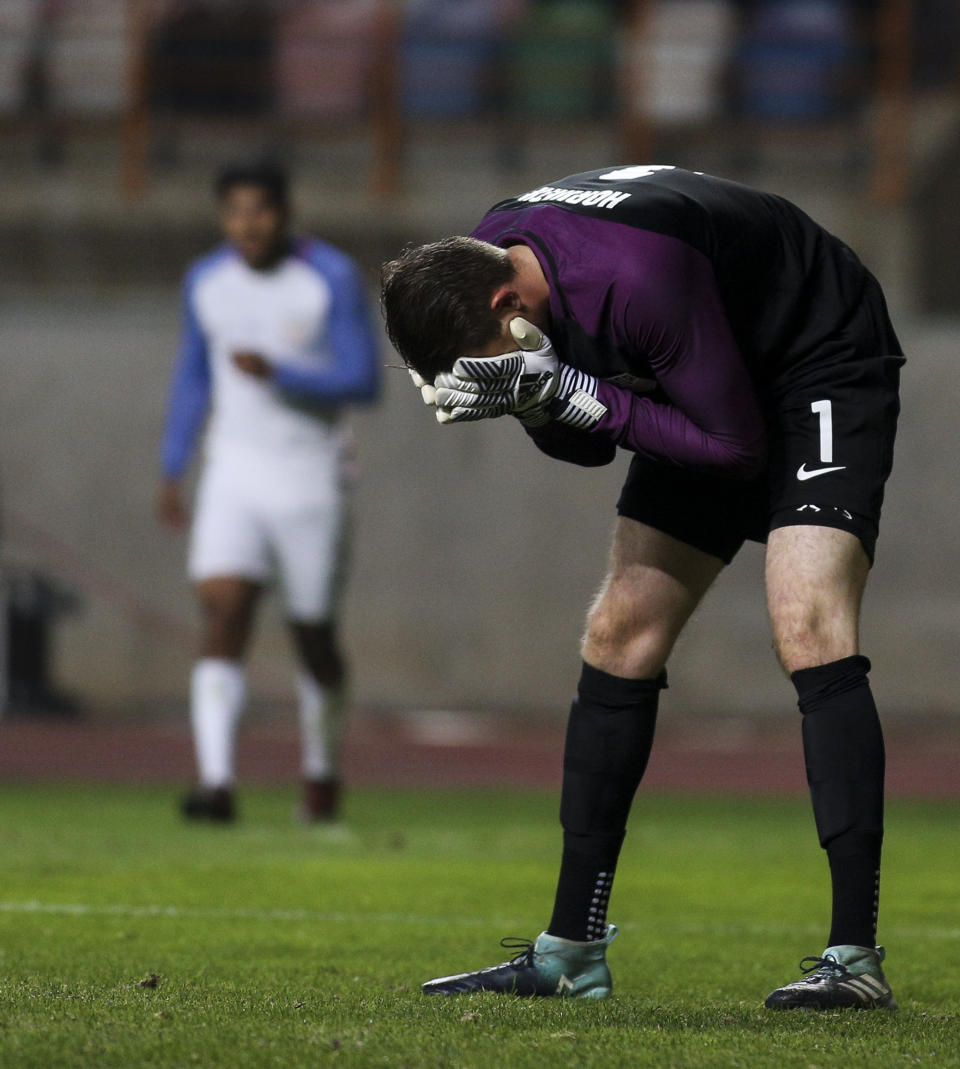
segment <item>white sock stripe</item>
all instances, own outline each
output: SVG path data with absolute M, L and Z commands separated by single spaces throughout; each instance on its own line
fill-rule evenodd
M 337 774 L 339 764 L 342 723 L 343 689 L 321 686 L 307 671 L 299 670 L 296 678 L 299 701 L 299 716 L 301 751 L 301 770 L 306 779 L 324 779 Z
M 245 703 L 246 695 L 245 670 L 240 662 L 222 658 L 202 658 L 195 662 L 191 677 L 190 692 L 191 720 L 199 780 L 203 786 L 214 788 L 232 785 L 234 777 L 234 746 L 237 724 Z

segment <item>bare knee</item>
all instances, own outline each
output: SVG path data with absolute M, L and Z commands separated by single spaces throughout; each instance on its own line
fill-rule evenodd
M 290 625 L 299 658 L 304 667 L 321 686 L 337 687 L 343 683 L 346 672 L 345 663 L 339 648 L 335 625 L 329 621 L 310 623 L 292 620 Z
M 800 669 L 825 664 L 856 654 L 858 650 L 856 628 L 811 606 L 808 610 L 786 614 L 774 625 L 774 647 L 779 661 L 785 672 L 790 674 Z
M 624 678 L 645 679 L 654 678 L 663 670 L 672 648 L 675 637 L 664 621 L 645 611 L 641 605 L 627 606 L 602 597 L 590 612 L 582 645 L 582 657 L 588 663 L 609 673 Z
M 623 678 L 650 679 L 660 674 L 685 623 L 723 566 L 722 561 L 652 528 L 621 516 L 615 529 L 610 573 L 589 615 L 582 650 L 584 659 L 591 665 Z
M 829 528 L 789 527 L 771 531 L 767 554 L 767 581 L 768 603 L 776 653 L 783 668 L 788 673 L 838 660 L 858 653 L 859 607 L 870 566 L 859 542 L 849 533 Z
M 244 656 L 250 636 L 259 589 L 258 585 L 245 580 L 233 579 L 213 579 L 197 584 L 197 596 L 202 616 L 201 656 L 239 660 Z

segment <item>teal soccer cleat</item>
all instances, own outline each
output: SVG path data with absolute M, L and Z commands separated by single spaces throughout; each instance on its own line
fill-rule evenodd
M 542 933 L 534 941 L 503 939 L 500 944 L 508 949 L 520 949 L 519 953 L 510 961 L 476 971 L 431 980 L 421 986 L 425 994 L 452 995 L 488 991 L 519 996 L 558 997 L 602 999 L 611 995 L 612 983 L 605 956 L 607 948 L 617 935 L 616 927 L 610 924 L 602 941 L 577 942 Z
M 842 1008 L 896 1010 L 897 1004 L 882 968 L 885 952 L 883 947 L 872 948 L 847 945 L 839 945 L 825 949 L 821 957 L 807 957 L 799 965 L 806 975 L 772 992 L 764 1002 L 768 1009 L 793 1009 L 822 1010 Z M 805 968 L 806 961 L 814 963 Z

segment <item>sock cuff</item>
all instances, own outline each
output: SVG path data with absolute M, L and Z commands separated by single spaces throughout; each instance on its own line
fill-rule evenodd
M 872 829 L 852 829 L 833 838 L 827 845 L 828 858 L 832 862 L 836 860 L 847 860 L 855 858 L 863 858 L 872 860 L 875 868 L 879 869 L 880 864 L 879 859 L 883 838 L 883 826 Z
M 194 678 L 225 680 L 232 682 L 244 683 L 246 675 L 246 670 L 243 662 L 227 658 L 201 657 L 194 662 L 193 670 Z
M 295 684 L 298 692 L 319 693 L 325 695 L 339 694 L 345 689 L 343 684 L 332 685 L 319 682 L 313 674 L 305 669 L 298 669 L 295 673 Z
M 822 703 L 867 683 L 867 675 L 871 669 L 871 663 L 867 657 L 860 655 L 853 655 L 833 662 L 799 670 L 792 673 L 790 678 L 798 694 L 798 704 L 801 712 L 806 713 L 814 710 Z
M 630 679 L 612 675 L 583 661 L 578 688 L 579 695 L 600 703 L 618 706 L 629 705 L 648 700 L 667 687 L 667 674 L 665 669 L 655 679 Z
M 563 829 L 563 851 L 585 858 L 592 858 L 598 861 L 599 868 L 604 868 L 606 864 L 615 867 L 626 833 L 626 827 L 605 833 L 579 834 Z

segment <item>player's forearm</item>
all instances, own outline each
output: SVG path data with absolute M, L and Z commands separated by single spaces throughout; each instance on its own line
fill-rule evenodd
M 160 457 L 162 475 L 168 479 L 179 479 L 186 472 L 192 456 L 195 444 L 206 415 L 206 404 L 196 406 L 172 408 L 167 423 L 161 446 Z
M 597 393 L 598 399 L 606 408 L 606 412 L 591 431 L 592 435 L 652 459 L 741 479 L 749 479 L 760 473 L 766 460 L 764 425 L 739 413 L 719 414 L 713 427 L 709 430 L 699 427 L 675 405 L 657 403 L 601 381 Z
M 161 445 L 161 469 L 166 478 L 179 479 L 188 468 L 197 438 L 204 423 L 210 404 L 211 390 L 208 365 L 205 348 L 200 344 L 190 344 L 183 347 L 174 372 L 164 433 Z

